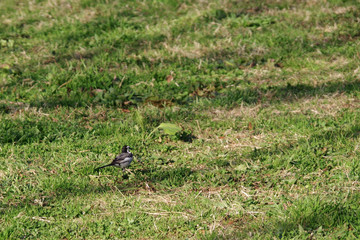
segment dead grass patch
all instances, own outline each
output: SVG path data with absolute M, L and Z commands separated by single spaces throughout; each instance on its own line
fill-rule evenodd
M 350 111 L 357 111 L 360 107 L 360 99 L 349 97 L 344 94 L 335 93 L 330 95 L 324 95 L 320 98 L 318 97 L 314 97 L 308 98 L 298 102 L 296 105 L 288 103 L 284 103 L 286 111 L 281 111 L 277 109 L 272 110 L 272 113 L 277 114 L 283 114 L 290 111 L 290 113 L 295 114 L 304 114 L 308 115 L 309 114 L 322 117 L 329 116 L 335 117 L 338 114 L 346 109 Z
M 0 171 L 0 180 L 4 179 L 6 176 L 6 172 L 1 170 Z M 0 149 L 1 151 L 1 147 Z
M 160 195 L 156 194 L 148 193 L 145 198 L 141 198 L 140 201 L 146 204 L 165 204 L 169 205 L 174 206 L 178 204 L 178 200 L 174 200 L 175 197 L 176 199 L 176 196 L 172 194 L 164 194 Z
M 259 104 L 252 106 L 248 106 L 242 105 L 229 110 L 223 108 L 211 109 L 205 113 L 209 114 L 208 115 L 212 120 L 213 121 L 217 121 L 227 119 L 233 119 L 238 117 L 243 118 L 256 118 L 258 113 L 262 106 L 261 104 Z

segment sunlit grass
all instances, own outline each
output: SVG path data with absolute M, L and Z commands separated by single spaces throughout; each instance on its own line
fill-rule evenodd
M 211 1 L 11 1 L 0 1 L 0 195 L 0 238 L 9 239 L 29 238 L 44 239 L 120 239 L 253 239 L 358 238 L 360 229 L 358 201 L 359 197 L 359 99 L 360 85 L 358 25 L 359 2 L 355 1 Z M 131 145 L 136 159 L 126 174 L 116 168 L 106 168 L 94 173 L 95 168 L 110 162 L 125 144 Z M 156 128 L 162 123 L 177 124 L 182 130 L 173 135 L 167 135 Z

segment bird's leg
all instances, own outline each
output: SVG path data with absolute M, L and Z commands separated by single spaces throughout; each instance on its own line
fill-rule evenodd
M 132 175 L 132 171 L 131 170 L 126 168 L 122 168 L 123 173 L 131 173 Z
M 129 169 L 124 169 L 125 172 L 132 174 L 135 174 Z

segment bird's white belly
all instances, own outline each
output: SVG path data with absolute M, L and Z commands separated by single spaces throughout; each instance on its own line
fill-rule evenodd
M 132 157 L 127 157 L 129 158 L 126 158 L 119 163 L 121 164 L 117 164 L 114 166 L 118 167 L 120 167 L 124 168 L 129 166 L 133 159 Z

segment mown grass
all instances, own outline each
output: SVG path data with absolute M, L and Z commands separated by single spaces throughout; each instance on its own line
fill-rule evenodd
M 0 238 L 5 239 L 117 239 L 122 238 L 147 239 L 358 239 L 360 234 L 359 183 L 360 86 L 359 53 L 359 1 L 323 1 L 191 1 L 90 1 L 86 0 L 24 1 L 5 0 L 0 2 L 0 184 Z M 109 162 L 125 143 L 132 146 L 134 155 L 144 163 L 133 162 L 130 173 L 123 173 L 118 169 L 106 168 L 97 173 L 92 170 Z M 183 127 L 182 135 L 170 136 L 153 130 L 165 121 Z

